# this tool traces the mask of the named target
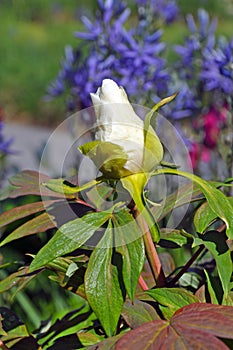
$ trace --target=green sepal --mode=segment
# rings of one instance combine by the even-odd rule
[[[159,101],[151,110],[146,116],[145,122],[145,126],[146,126],[148,130],[148,128],[151,123],[151,119],[156,112],[163,106],[171,102],[178,94],[179,93],[174,93],[174,94]]]
[[[143,166],[142,164],[143,171],[148,172],[154,169],[159,165],[162,160],[163,156],[163,147],[158,136],[156,134],[152,127],[150,126],[148,130],[144,129],[144,147],[143,162]]]
[[[173,100],[176,96],[178,94],[173,94],[173,95],[162,100],[153,107],[150,112],[146,115],[144,123],[144,145],[143,168],[144,172],[148,172],[155,168],[159,165],[162,160],[163,156],[163,147],[161,143],[159,138],[155,132],[155,128],[152,127],[152,117],[157,115],[154,113],[157,112],[159,108]]]
[[[116,144],[110,142],[94,141],[85,144],[79,147],[79,149],[83,154],[87,156],[93,161],[96,166],[103,174],[105,178],[109,178],[118,179],[123,176],[125,176],[131,172],[123,168],[128,159],[128,155],[124,151],[122,147]]]

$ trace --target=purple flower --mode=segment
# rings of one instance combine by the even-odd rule
[[[152,0],[152,5],[157,13],[161,15],[161,16],[165,21],[166,23],[170,23],[174,21],[177,17],[179,12],[179,10],[177,6],[176,1],[172,0],[154,0],[153,2]]]
[[[177,5],[175,0],[137,0],[136,2],[139,7],[140,13],[140,14],[144,16],[146,22],[151,17],[155,18],[160,19],[166,23],[166,24],[171,23],[176,19],[179,13],[179,9]]]
[[[174,90],[178,92],[178,94],[174,100],[163,108],[163,112],[165,113],[166,117],[176,123],[184,118],[191,117],[196,113],[199,109],[198,101],[195,95],[195,90],[189,87],[187,83],[176,82],[178,83],[177,84],[172,86],[172,91],[168,94],[170,95],[175,92],[174,91]]]
[[[82,18],[83,23],[86,28],[86,32],[76,32],[75,35],[82,41],[75,52],[70,48],[66,48],[65,59],[62,64],[62,68],[58,75],[57,79],[52,83],[48,89],[49,96],[66,95],[67,106],[76,106],[83,108],[87,107],[91,104],[90,97],[90,93],[96,90],[104,78],[112,77],[119,85],[123,85],[126,89],[132,100],[138,103],[150,103],[152,101],[164,96],[168,90],[168,84],[170,77],[166,68],[166,61],[162,56],[165,49],[165,44],[161,42],[162,30],[151,30],[150,26],[143,26],[139,15],[137,24],[129,29],[125,25],[130,13],[130,9],[125,5],[123,1],[99,0],[98,7],[95,18],[92,20],[86,17]]]
[[[195,22],[193,17],[190,13],[186,18],[188,29],[190,30],[190,34],[185,41],[185,45],[178,45],[174,47],[175,52],[179,55],[180,66],[185,66],[186,72],[186,78],[190,79],[190,73],[192,76],[195,69],[196,69],[196,65],[201,65],[201,60],[205,59],[206,52],[211,50],[214,48],[215,40],[215,32],[217,23],[216,18],[210,22],[208,13],[204,9],[199,9],[198,14],[199,27]],[[200,57],[199,59],[198,54]]]
[[[220,41],[218,46],[214,51],[209,52],[204,62],[201,77],[203,81],[204,86],[207,91],[217,90],[220,94],[222,93],[226,95],[233,96],[233,39],[229,42],[224,42]]]
[[[198,22],[196,24],[192,15],[187,15],[187,24],[190,31],[190,36],[186,37],[184,45],[175,46],[174,49],[179,56],[175,64],[177,71],[177,79],[186,83],[193,95],[193,98],[196,102],[192,114],[197,115],[207,102],[207,107],[211,107],[218,103],[217,109],[224,104],[227,96],[231,96],[233,92],[233,75],[232,71],[233,59],[233,41],[226,43],[220,41],[216,44],[215,34],[216,24],[216,20],[210,21],[208,13],[204,10],[200,9],[198,12]],[[184,104],[180,111],[182,111],[181,116],[187,109],[185,104],[187,104],[186,99],[183,99]],[[206,95],[210,91],[215,92],[215,97]],[[173,114],[176,119],[177,109]]]
[[[13,141],[12,139],[5,139],[3,132],[4,126],[4,122],[2,121],[0,121],[0,159],[5,156],[12,153],[11,149],[10,148]]]

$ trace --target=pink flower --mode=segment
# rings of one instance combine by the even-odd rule
[[[203,125],[204,135],[203,143],[207,148],[214,149],[217,145],[219,134],[221,129],[224,125],[225,124],[227,111],[226,108],[222,108],[219,112],[215,107],[212,107],[209,111],[209,112],[202,116],[203,121]]]
[[[189,152],[191,163],[192,166],[194,170],[195,169],[197,168],[200,156],[200,145],[196,142],[192,142]]]

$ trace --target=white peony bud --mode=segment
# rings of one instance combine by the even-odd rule
[[[96,140],[113,143],[122,147],[123,151],[127,154],[128,158],[124,168],[133,173],[142,171],[144,140],[143,121],[137,116],[128,100],[127,96],[123,88],[118,86],[112,79],[104,79],[101,87],[97,90],[96,94],[91,93],[91,97],[95,108],[97,123],[96,122],[97,127],[95,136]]]
[[[90,157],[104,174],[105,176],[110,177],[117,178],[131,174],[150,171],[158,165],[162,159],[163,155],[163,149],[159,139],[151,126],[146,132],[146,138],[145,136],[144,123],[134,111],[133,107],[129,102],[127,95],[124,89],[120,87],[111,79],[104,79],[102,85],[98,89],[96,93],[90,93],[95,110],[96,116],[96,130],[95,137],[96,141],[92,144],[87,145],[80,148],[82,152]]]

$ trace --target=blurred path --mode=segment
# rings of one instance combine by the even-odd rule
[[[12,150],[16,153],[9,156],[8,161],[11,168],[11,173],[15,173],[22,170],[39,170],[41,158],[45,146],[50,136],[54,130],[45,128],[12,123],[6,123],[4,127],[4,133],[7,138],[13,138]],[[43,161],[43,171],[46,172],[48,171],[50,176],[52,170],[53,174],[59,173],[61,160],[65,159],[66,153],[69,146],[70,148],[70,137],[67,132],[56,131],[56,136],[53,135],[53,141],[50,145],[45,165]]]

